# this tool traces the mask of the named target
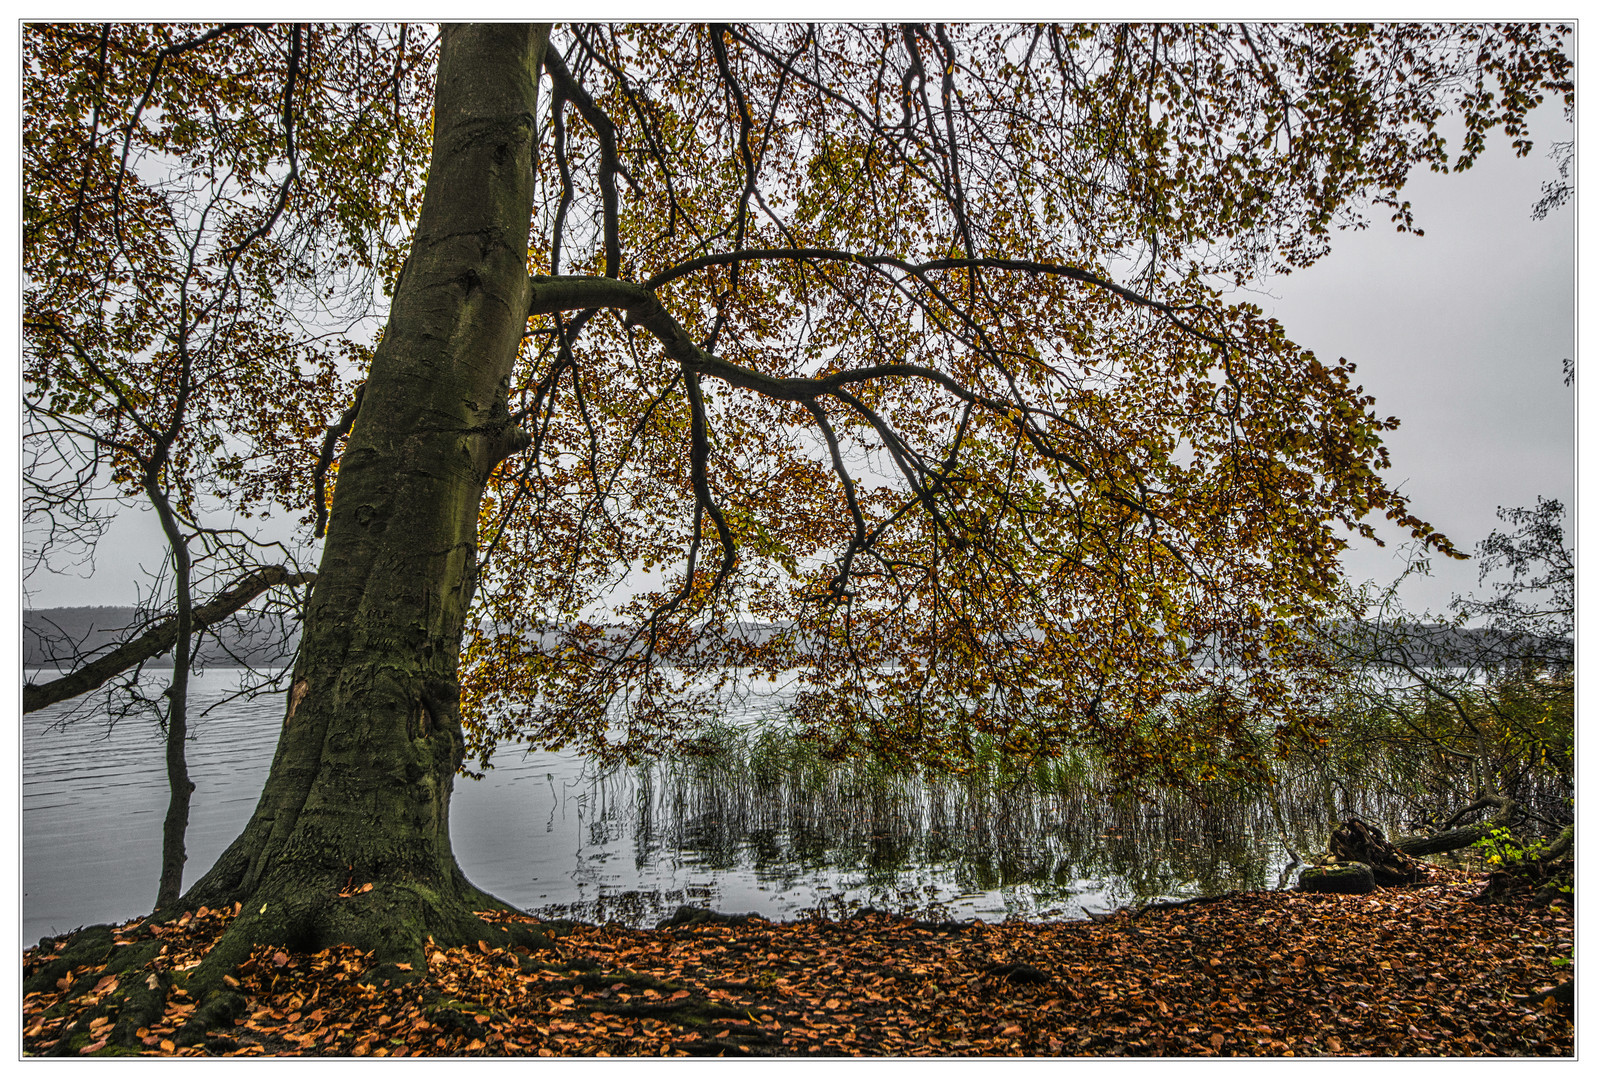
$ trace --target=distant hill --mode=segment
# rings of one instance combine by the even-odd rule
[[[1381,642],[1377,663],[1395,663],[1405,651],[1410,662],[1431,666],[1451,666],[1470,656],[1478,662],[1490,656],[1506,657],[1529,654],[1567,663],[1572,651],[1569,641],[1506,634],[1488,629],[1419,625],[1403,628],[1386,627],[1379,630],[1367,623],[1344,623],[1334,627],[1333,633],[1354,649]],[[52,667],[76,653],[89,654],[106,651],[142,630],[133,607],[99,606],[24,610],[23,665],[28,668]],[[286,644],[279,639],[276,625],[247,612],[213,628],[216,637],[207,634],[199,653],[202,665],[231,666],[240,663],[262,666],[280,666],[289,663],[298,640],[297,624]],[[762,644],[789,627],[765,624],[736,623],[737,635],[752,644]],[[552,626],[541,637],[540,645],[551,648],[559,638]],[[147,663],[153,667],[171,667],[169,653]],[[1391,644],[1399,636],[1408,638],[1403,650]]]
[[[119,606],[93,606],[24,610],[23,615],[23,667],[28,668],[66,667],[74,655],[91,656],[104,652],[144,631],[135,608]],[[282,641],[276,624],[247,611],[214,627],[205,636],[197,658],[206,666],[234,666],[241,663],[262,666],[282,666],[291,659],[297,639],[297,625],[287,643]],[[147,662],[150,667],[171,667],[172,659],[170,653]]]
[[[1379,626],[1362,622],[1346,622],[1332,628],[1332,633],[1354,652],[1374,652],[1374,662],[1394,665],[1410,663],[1420,666],[1446,667],[1507,662],[1523,658],[1533,659],[1546,663],[1570,663],[1573,655],[1573,644],[1566,639],[1487,628],[1456,627],[1440,624],[1392,624]]]

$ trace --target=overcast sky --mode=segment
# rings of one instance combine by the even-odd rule
[[[1417,174],[1405,190],[1425,234],[1422,238],[1379,227],[1339,236],[1330,257],[1306,271],[1270,283],[1275,299],[1262,301],[1298,343],[1328,360],[1344,356],[1358,365],[1357,379],[1375,396],[1378,415],[1397,415],[1403,424],[1387,438],[1393,462],[1388,478],[1410,497],[1413,511],[1467,551],[1499,526],[1497,507],[1531,506],[1539,495],[1574,505],[1576,394],[1563,384],[1563,358],[1575,356],[1575,208],[1572,202],[1537,222],[1530,212],[1557,166],[1544,155],[1551,142],[1571,137],[1559,109],[1544,107],[1535,118],[1536,150],[1517,160],[1500,137],[1474,168],[1459,174]],[[1434,560],[1432,580],[1407,582],[1403,594],[1410,607],[1443,609],[1451,595],[1477,588],[1475,564]],[[1388,550],[1365,544],[1345,561],[1353,580],[1392,581],[1403,568],[1394,558],[1403,536],[1387,529]]]
[[[1282,321],[1295,341],[1329,361],[1344,356],[1358,364],[1358,379],[1376,397],[1378,414],[1402,417],[1403,426],[1388,438],[1394,464],[1390,477],[1411,499],[1413,511],[1469,551],[1497,525],[1496,507],[1533,505],[1539,494],[1574,504],[1576,394],[1562,383],[1562,360],[1575,354],[1575,210],[1571,204],[1536,222],[1530,209],[1557,168],[1544,154],[1553,141],[1571,137],[1558,109],[1544,106],[1532,128],[1538,144],[1530,157],[1516,160],[1500,137],[1472,170],[1453,175],[1418,174],[1406,191],[1426,236],[1399,235],[1383,224],[1337,237],[1330,256],[1309,270],[1271,281],[1259,303]],[[26,607],[134,603],[138,583],[160,558],[160,538],[152,514],[130,514],[103,541],[93,577],[36,575],[26,584]],[[1451,596],[1477,587],[1474,564],[1437,560],[1431,580],[1409,582],[1402,595],[1410,608],[1442,610]],[[1388,528],[1386,551],[1364,543],[1345,560],[1352,580],[1391,581],[1402,568],[1393,558],[1405,537]]]

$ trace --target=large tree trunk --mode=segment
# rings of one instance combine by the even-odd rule
[[[206,964],[208,985],[259,942],[313,950],[338,941],[376,950],[378,961],[418,961],[428,935],[445,945],[494,936],[472,911],[501,905],[466,882],[452,855],[448,812],[453,780],[463,754],[457,675],[459,645],[474,586],[479,501],[487,476],[506,455],[526,444],[507,412],[506,383],[526,325],[530,285],[526,262],[533,197],[534,125],[538,74],[548,39],[547,27],[499,24],[444,29],[437,82],[433,158],[413,248],[340,466],[323,557],[309,607],[278,749],[258,807],[242,834],[183,899],[183,905],[243,903],[243,910]]]

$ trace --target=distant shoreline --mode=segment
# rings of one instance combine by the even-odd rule
[[[137,608],[129,606],[78,606],[23,610],[22,663],[25,669],[67,671],[78,662],[74,653],[89,660],[146,629]],[[297,625],[286,643],[276,632],[275,624],[263,623],[258,631],[251,626],[253,614],[244,613],[208,629],[196,659],[199,666],[226,667],[246,666],[281,667],[291,662],[297,643]],[[145,668],[170,669],[174,664],[170,652],[144,661]]]

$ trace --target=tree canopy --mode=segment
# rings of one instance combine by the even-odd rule
[[[1075,741],[1098,745],[1124,773],[1183,773],[1198,745],[1209,762],[1258,763],[1258,731],[1289,728],[1291,699],[1312,683],[1313,667],[1290,659],[1297,625],[1331,610],[1345,538],[1381,521],[1450,555],[1453,548],[1386,483],[1382,434],[1396,425],[1357,384],[1354,364],[1315,357],[1238,291],[1322,258],[1339,228],[1421,229],[1401,190],[1412,168],[1467,168],[1499,127],[1526,153],[1525,114],[1548,94],[1572,95],[1561,29],[1457,25],[676,25],[556,27],[539,146],[540,207],[533,223],[534,320],[510,383],[511,408],[532,444],[496,474],[483,507],[480,620],[468,628],[464,699],[480,756],[504,735],[638,754],[690,731],[734,668],[754,678],[798,671],[797,720],[834,755],[863,751],[956,766],[982,737],[1011,752],[1046,753]],[[1464,138],[1451,148],[1437,129],[1448,112],[1463,118]]]
[[[1525,115],[1551,93],[1573,103],[1565,28],[1452,24],[571,26],[555,29],[533,165],[540,180],[528,259],[539,284],[506,399],[531,444],[494,474],[482,510],[478,605],[464,650],[465,717],[480,761],[506,736],[634,756],[684,738],[729,677],[799,674],[795,716],[836,755],[864,750],[957,765],[976,736],[1041,754],[1085,738],[1131,774],[1168,767],[1196,737],[1252,761],[1259,716],[1283,723],[1309,669],[1287,663],[1296,623],[1328,613],[1348,531],[1370,536],[1378,517],[1447,554],[1452,547],[1384,482],[1383,418],[1347,363],[1319,360],[1236,291],[1316,261],[1342,228],[1421,229],[1401,190],[1412,168],[1468,168],[1498,127],[1528,154]],[[55,521],[102,465],[131,492],[152,472],[175,483],[181,510],[202,493],[247,510],[283,503],[320,522],[341,410],[370,353],[346,328],[368,311],[375,272],[393,278],[421,189],[431,34],[418,28],[30,26],[25,153],[30,519]],[[1182,715],[1217,692],[1241,706]],[[1457,148],[1437,130],[1448,113],[1464,123]]]

